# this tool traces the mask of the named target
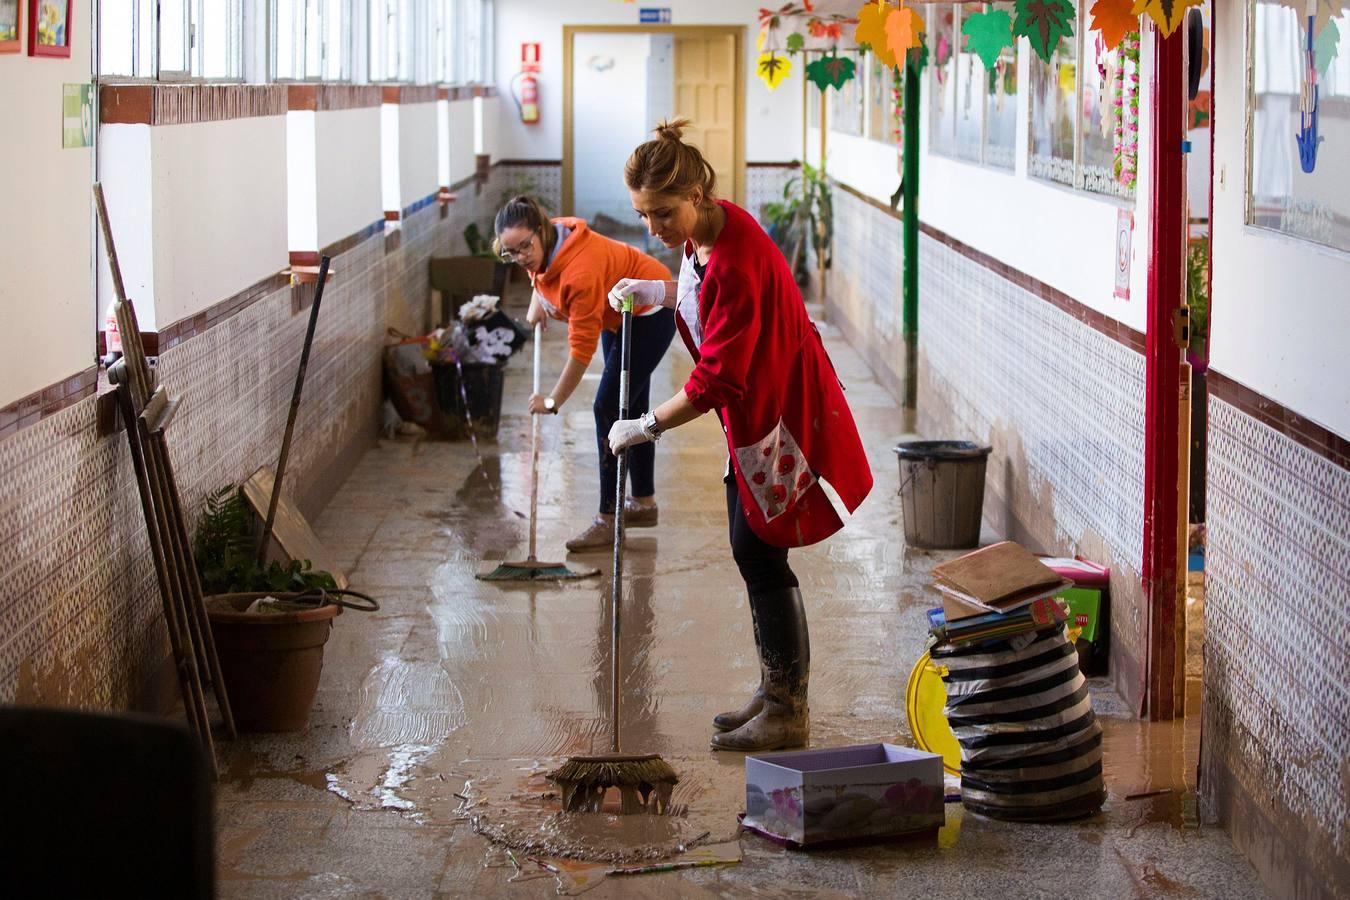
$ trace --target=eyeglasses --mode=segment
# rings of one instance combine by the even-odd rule
[[[512,248],[503,246],[500,255],[501,259],[506,262],[518,262],[521,258],[531,254],[536,236],[532,235],[520,247]]]

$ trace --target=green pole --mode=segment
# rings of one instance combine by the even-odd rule
[[[903,141],[903,331],[905,342],[905,409],[909,420],[908,429],[914,431],[913,417],[917,404],[917,369],[919,282],[918,277],[919,211],[918,204],[919,182],[920,96],[921,68],[906,58],[904,62]]]

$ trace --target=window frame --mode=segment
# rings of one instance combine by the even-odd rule
[[[352,0],[267,0],[268,50],[267,80],[272,83],[349,83],[355,80],[354,25],[355,5]],[[312,2],[319,3],[319,74],[306,73],[302,76],[280,76],[281,44],[280,12],[283,4],[304,9]],[[335,15],[340,16],[340,32],[335,52],[328,40],[331,18]],[[337,56],[337,76],[329,76],[326,70],[334,52]],[[308,50],[307,43],[303,39],[300,43],[302,59],[307,57]]]
[[[928,152],[938,157],[1007,174],[1016,174],[1016,141],[1017,125],[1015,121],[1013,146],[1008,149],[1008,164],[993,162],[990,150],[989,108],[992,98],[988,88],[988,70],[976,54],[963,48],[965,40],[962,28],[967,12],[965,3],[956,2],[928,3],[925,10],[930,27],[942,13],[942,7],[950,6],[953,18],[951,62],[952,68],[952,100],[954,114],[951,123],[939,121],[936,97],[939,87],[936,74],[939,68],[935,54],[930,53],[926,104],[928,108]],[[962,92],[978,66],[979,75],[973,79],[979,83],[974,89],[979,91],[978,110],[979,127],[978,158],[963,150],[960,134],[959,105],[962,101]],[[1011,63],[1015,72],[1020,63],[1021,39],[1014,38]],[[945,129],[949,145],[944,147],[937,144],[939,131]],[[1019,81],[1017,88],[1020,93],[1025,88]],[[1020,111],[1015,105],[1015,115],[1020,119]],[[1015,94],[1010,100],[1016,105],[1017,101]],[[985,11],[982,5],[975,12]],[[967,71],[962,73],[963,63]]]
[[[247,42],[246,25],[248,18],[248,0],[154,0],[159,10],[154,26],[155,38],[155,79],[161,82],[178,83],[241,83],[245,81],[245,47]],[[219,76],[202,74],[205,67],[205,43],[199,39],[203,25],[206,3],[226,3],[227,32],[227,57],[231,57],[234,73]],[[165,43],[162,28],[162,8],[165,3],[181,5],[184,11],[184,23],[183,48],[187,70],[163,69],[162,62]]]
[[[1028,94],[1026,131],[1027,139],[1027,174],[1031,179],[1133,207],[1137,199],[1137,184],[1127,187],[1114,178],[1102,179],[1088,174],[1085,159],[1085,123],[1084,113],[1085,79],[1089,13],[1086,0],[1075,0],[1074,65],[1074,89],[1071,107],[1073,152],[1072,160],[1049,156],[1039,156],[1035,149],[1035,138],[1037,93],[1034,89],[1038,67],[1051,65],[1032,52],[1029,61],[1027,84]],[[1071,167],[1070,180],[1053,177],[1049,170],[1067,165]],[[1126,78],[1122,55],[1122,63],[1117,74],[1118,78]],[[1141,21],[1138,30],[1142,37],[1145,27]],[[1100,185],[1107,185],[1111,190],[1101,190]],[[1140,88],[1142,94],[1142,72]],[[1123,52],[1116,48],[1113,52]]]

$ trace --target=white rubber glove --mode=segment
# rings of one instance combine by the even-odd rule
[[[635,304],[647,306],[663,306],[666,296],[666,282],[660,281],[623,278],[609,292],[609,302],[614,311],[622,311],[623,300],[625,296],[632,296]]]
[[[636,445],[649,442],[651,439],[644,429],[640,419],[629,419],[616,421],[609,432],[608,440],[611,451],[615,455]]]

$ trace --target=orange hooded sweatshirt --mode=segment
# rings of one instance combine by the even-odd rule
[[[534,277],[534,288],[557,312],[554,318],[567,321],[571,356],[581,364],[588,365],[595,354],[601,330],[616,331],[621,323],[621,316],[608,305],[608,292],[622,278],[669,281],[672,275],[664,265],[629,245],[614,240],[590,230],[585,221],[577,218],[563,217],[551,221],[572,231],[544,272]],[[635,315],[639,315],[652,307],[635,306]]]

